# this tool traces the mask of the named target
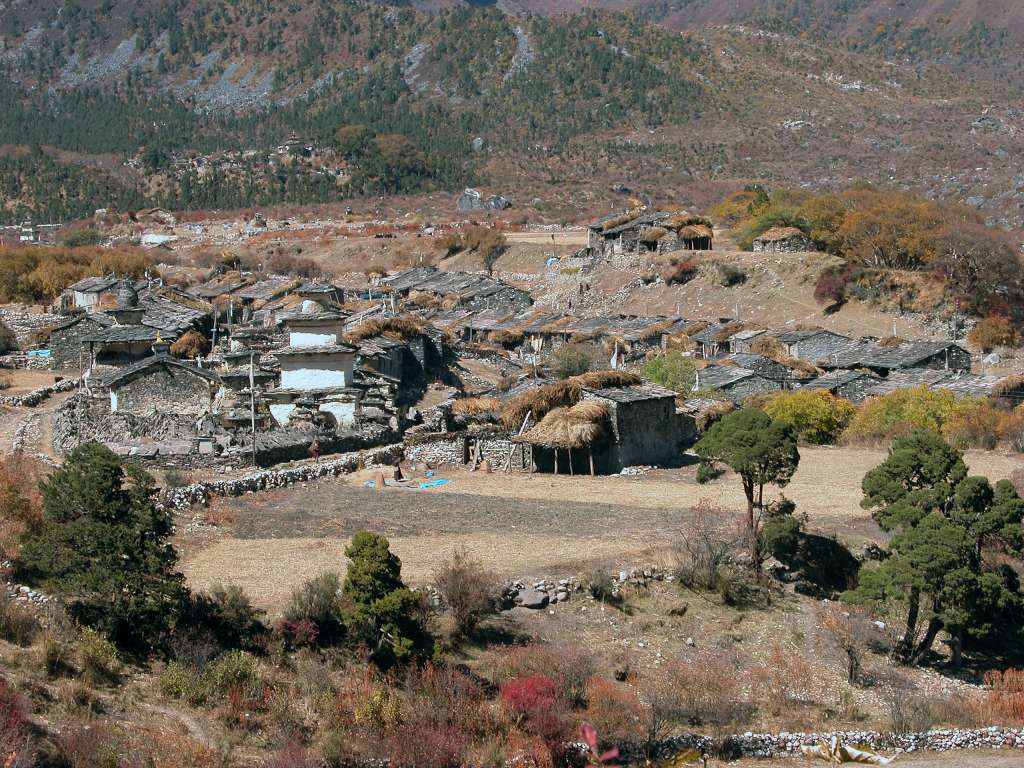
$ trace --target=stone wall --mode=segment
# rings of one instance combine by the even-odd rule
[[[71,397],[56,411],[53,426],[53,449],[60,455],[66,454],[82,443],[92,441],[104,443],[122,443],[135,439],[158,441],[191,440],[196,434],[195,417],[179,414],[174,410],[143,416],[127,413],[110,413],[109,397],[94,398],[83,392]]]
[[[766,241],[761,239],[754,239],[752,248],[753,252],[776,253],[814,252],[815,248],[813,242],[807,236],[801,236],[795,235],[783,239]]]
[[[476,436],[463,432],[441,432],[407,436],[405,455],[406,459],[415,463],[424,463],[433,466],[464,466],[466,457],[471,456],[475,446],[479,443],[481,459],[489,462],[496,471],[504,469],[511,453],[511,470],[519,472],[530,471],[532,464],[532,453],[529,447],[513,443],[507,434]]]
[[[392,466],[403,457],[403,447],[400,443],[367,450],[344,454],[332,459],[284,469],[258,471],[238,478],[214,481],[205,481],[169,490],[162,501],[165,508],[174,510],[187,508],[196,504],[206,504],[212,496],[239,496],[249,493],[284,487],[298,483],[350,473],[361,467],[380,466]]]
[[[57,329],[52,332],[47,345],[51,354],[52,365],[55,369],[80,371],[82,366],[89,367],[88,349],[83,350],[81,337],[95,333],[105,327],[90,317],[84,317],[77,322],[64,328]]]
[[[213,395],[210,382],[206,378],[175,367],[161,365],[131,379],[113,389],[117,404],[117,412],[142,416],[163,412],[195,417],[210,412]]]
[[[53,394],[71,391],[77,387],[79,382],[74,379],[65,379],[59,382],[19,395],[8,396],[0,394],[0,405],[5,405],[17,407],[34,407],[45,401]]]
[[[0,319],[16,336],[19,346],[24,347],[30,343],[33,335],[37,331],[54,326],[63,319],[53,314],[18,311],[7,309],[0,309]]]

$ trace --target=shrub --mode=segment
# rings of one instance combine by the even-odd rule
[[[22,647],[27,647],[33,644],[43,629],[39,620],[32,610],[3,593],[0,597],[0,639]]]
[[[733,287],[745,283],[747,278],[746,272],[734,265],[720,262],[717,266],[719,274],[719,282],[722,287]]]
[[[553,754],[560,755],[564,752],[567,740],[572,732],[572,728],[565,711],[563,703],[559,701],[558,692],[559,686],[552,678],[539,672],[526,677],[510,680],[502,684],[500,691],[500,699],[517,723],[540,736]]]
[[[829,444],[835,442],[857,410],[849,401],[825,391],[805,390],[781,392],[769,397],[761,408],[771,417],[789,424],[794,428],[799,439],[812,444]]]
[[[313,753],[300,744],[292,742],[288,744],[283,748],[273,753],[263,764],[265,768],[319,768],[320,762]]]
[[[82,671],[82,676],[90,685],[95,686],[116,683],[119,678],[120,664],[115,646],[101,635],[92,629],[86,627],[81,629],[79,633],[78,644],[80,652]]]
[[[855,685],[862,679],[863,660],[871,648],[878,634],[877,629],[873,626],[864,610],[855,606],[843,606],[833,603],[824,605],[819,611],[817,624],[832,644],[842,653],[847,682]]]
[[[646,713],[636,693],[629,687],[594,676],[587,684],[587,706],[584,714],[587,720],[596,730],[603,744],[608,745],[634,744],[643,737],[643,723]]]
[[[814,298],[820,304],[828,306],[842,305],[847,301],[846,289],[849,278],[848,272],[835,269],[825,269],[820,275],[815,285]]]
[[[695,259],[689,258],[684,260],[672,259],[668,265],[661,272],[661,277],[666,285],[685,284],[695,278],[699,271],[699,264]]]
[[[0,458],[0,560],[8,560],[16,557],[20,550],[20,542],[28,530],[41,520],[41,505],[38,487],[40,476],[38,462],[32,462],[19,454]]]
[[[1011,347],[1016,346],[1017,340],[1016,328],[1008,317],[992,316],[981,320],[972,328],[967,337],[969,342],[981,348],[983,352],[989,352],[998,347]]]
[[[765,702],[772,715],[778,716],[791,711],[794,706],[809,703],[814,675],[803,649],[786,649],[777,644],[773,644],[765,661],[753,670],[754,689],[759,700]]]
[[[291,594],[285,613],[285,621],[293,625],[305,621],[311,623],[316,629],[316,636],[320,644],[327,645],[337,642],[341,638],[342,630],[339,608],[339,576],[333,573],[324,573],[306,582]]]
[[[999,423],[999,437],[1017,452],[1024,452],[1024,406],[1018,406],[1015,410],[1010,413],[1003,414]]]
[[[171,345],[170,350],[171,354],[178,358],[187,359],[193,359],[202,357],[209,353],[210,349],[210,343],[203,334],[194,329],[189,329],[176,341]]]
[[[435,585],[452,615],[455,634],[466,636],[471,635],[481,620],[497,612],[495,592],[495,578],[477,561],[471,559],[465,551],[457,551],[435,571],[434,578]]]
[[[997,444],[1001,419],[1001,414],[988,401],[980,401],[959,408],[949,415],[943,426],[942,433],[947,441],[959,449],[975,448],[989,450],[993,449]]]
[[[1018,669],[1010,669],[1003,671],[992,671],[985,674],[984,681],[987,689],[984,702],[986,709],[1007,724],[1018,725],[1024,724],[1024,670]]]
[[[582,707],[586,702],[586,686],[596,670],[592,656],[576,648],[535,644],[510,649],[496,658],[492,678],[499,687],[508,681],[538,675],[551,677],[557,683],[558,700],[572,707]]]
[[[900,680],[890,685],[883,691],[883,701],[888,717],[888,726],[892,733],[899,734],[916,733],[928,730],[935,724],[935,714],[930,701],[927,697],[916,692],[911,683]]]
[[[617,591],[615,581],[607,568],[599,566],[593,569],[587,577],[587,587],[590,594],[593,598],[603,603],[614,604],[621,602],[621,597]]]
[[[0,755],[4,756],[4,768],[31,768],[35,763],[35,748],[31,739],[31,725],[29,719],[29,706],[27,700],[4,680],[0,678]]]
[[[783,562],[791,562],[796,555],[799,545],[802,526],[798,519],[790,515],[782,515],[769,518],[763,525],[761,533],[763,545],[763,551],[769,552],[775,558]]]
[[[668,352],[667,354],[659,355],[646,361],[642,368],[643,376],[660,385],[681,394],[690,393],[693,388],[696,376],[696,366],[692,359],[678,352]]]
[[[680,584],[686,588],[708,591],[717,590],[721,584],[723,568],[730,560],[738,542],[738,531],[721,509],[706,499],[702,500],[690,510],[690,518],[674,548]]]
[[[960,406],[977,402],[969,399],[958,400],[954,394],[947,390],[932,389],[922,386],[910,389],[895,391],[882,396],[870,398],[860,407],[852,418],[843,436],[844,440],[854,443],[876,443],[888,441],[894,438],[907,435],[920,428],[940,433],[946,421]]]
[[[176,662],[168,664],[160,677],[160,690],[166,696],[184,700],[193,705],[225,701],[233,690],[238,698],[259,699],[265,695],[265,688],[255,657],[244,651],[233,650],[219,656],[203,672]]]
[[[592,345],[581,342],[574,342],[560,348],[552,353],[550,365],[553,372],[558,379],[566,379],[588,373],[594,368],[597,357],[596,349]]]
[[[702,461],[698,466],[696,473],[696,481],[700,484],[706,484],[724,476],[725,470],[714,463]]]
[[[244,591],[236,585],[225,587],[219,584],[213,586],[209,593],[196,593],[192,595],[185,624],[195,629],[203,629],[209,632],[222,649],[257,649],[268,630],[262,620],[263,612],[253,606]]]

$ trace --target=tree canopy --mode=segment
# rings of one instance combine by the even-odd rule
[[[163,637],[180,611],[186,594],[182,576],[176,572],[177,554],[170,542],[171,518],[154,504],[155,483],[147,473],[134,466],[123,467],[116,455],[100,444],[88,443],[74,450],[54,473],[41,483],[43,519],[25,535],[18,566],[24,579],[62,596],[75,619],[98,631],[123,648],[136,652],[147,652]]]
[[[884,603],[897,598],[906,606],[904,631],[893,652],[902,661],[920,662],[930,653],[940,630],[949,633],[954,665],[958,664],[965,645],[988,638],[996,629],[1015,635],[1022,629],[1022,599],[1016,574],[1007,566],[995,567],[984,557],[989,550],[1019,556],[1024,536],[1021,525],[1024,514],[1024,504],[1009,481],[1000,481],[993,487],[985,477],[969,476],[961,454],[934,433],[922,430],[894,442],[886,459],[863,477],[864,505],[884,530],[893,533],[891,556],[875,568],[865,569],[856,588],[844,596],[853,601]]]

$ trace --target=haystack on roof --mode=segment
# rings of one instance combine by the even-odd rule
[[[641,383],[640,377],[626,372],[609,370],[588,373],[528,390],[507,401],[502,409],[502,421],[509,430],[519,430],[528,415],[532,413],[533,418],[539,421],[553,409],[576,405],[582,398],[584,389],[598,389],[631,386]]]
[[[660,226],[652,226],[642,230],[639,235],[639,240],[646,243],[652,243],[657,242],[665,238],[669,235],[669,231],[665,228]]]
[[[582,401],[573,406],[557,408],[551,411],[535,426],[523,435],[513,438],[517,441],[550,448],[567,449],[577,449],[591,446],[605,434],[605,423],[608,417],[608,410],[606,406],[596,401]]]
[[[682,227],[678,230],[678,239],[687,240],[713,237],[713,231],[711,227],[705,224],[695,224]]]

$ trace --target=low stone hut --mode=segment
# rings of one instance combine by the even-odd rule
[[[791,252],[807,252],[815,250],[814,244],[810,237],[797,227],[773,227],[753,240],[753,251],[778,253]]]

